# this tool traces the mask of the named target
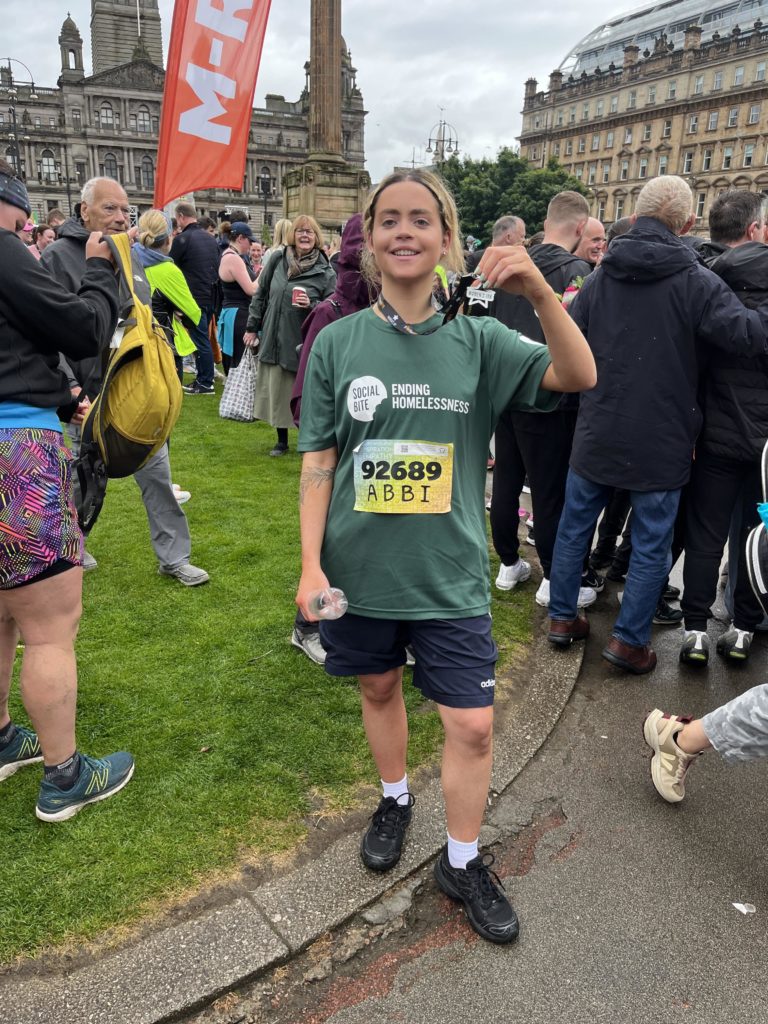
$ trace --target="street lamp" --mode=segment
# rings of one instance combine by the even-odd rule
[[[18,125],[16,114],[16,100],[19,92],[18,85],[23,84],[29,86],[28,98],[33,101],[39,98],[35,88],[32,74],[26,64],[19,60],[9,57],[2,57],[0,61],[7,63],[7,69],[0,66],[0,93],[7,93],[10,103],[8,110],[11,121],[11,130],[8,134],[9,140],[12,144],[12,158],[15,172],[18,177],[25,179],[19,146]],[[23,83],[14,81],[11,64],[19,64],[29,76],[29,81]]]
[[[268,205],[268,201],[271,197],[273,193],[272,178],[268,167],[263,165],[259,178],[259,190],[263,198],[264,204],[264,210],[263,223],[267,225]]]
[[[441,118],[439,122],[431,128],[426,149],[427,153],[434,153],[433,163],[439,167],[447,160],[446,154],[458,154],[459,150],[458,134],[454,126]]]

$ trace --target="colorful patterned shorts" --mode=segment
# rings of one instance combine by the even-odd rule
[[[31,581],[60,562],[82,565],[83,541],[72,499],[71,466],[73,456],[63,443],[62,436],[56,431],[40,429],[0,429],[0,589],[12,589]]]

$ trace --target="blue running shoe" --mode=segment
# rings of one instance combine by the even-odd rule
[[[0,781],[10,777],[19,769],[27,765],[42,762],[43,757],[40,745],[36,733],[22,726],[17,726],[17,732],[10,744],[0,751]]]
[[[36,816],[41,820],[51,822],[65,821],[73,817],[85,806],[108,798],[126,786],[134,773],[134,761],[132,756],[125,752],[118,752],[101,759],[92,758],[81,754],[81,772],[74,786],[68,790],[63,790],[49,782],[43,781],[39,794],[36,809]]]

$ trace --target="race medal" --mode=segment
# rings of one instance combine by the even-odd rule
[[[355,511],[406,514],[424,513],[435,514],[446,513],[451,511],[453,444],[435,444],[426,442],[371,439],[365,441],[354,450],[354,463]]]

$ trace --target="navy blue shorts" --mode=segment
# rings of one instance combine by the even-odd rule
[[[320,620],[320,636],[327,653],[325,668],[330,675],[339,676],[380,674],[402,666],[406,663],[406,645],[411,644],[417,657],[412,680],[427,698],[443,706],[458,708],[483,707],[493,705],[497,649],[492,636],[490,615],[456,619],[402,620],[377,619],[348,613],[338,620]]]

